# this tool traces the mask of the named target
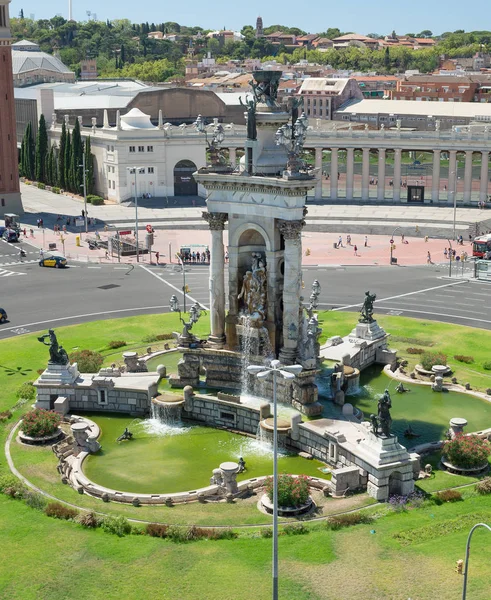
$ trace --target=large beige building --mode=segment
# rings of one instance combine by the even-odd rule
[[[14,87],[20,87],[39,83],[52,82],[75,82],[75,73],[69,69],[56,57],[41,51],[39,46],[32,42],[26,40],[22,40],[12,45],[13,73]]]
[[[356,80],[349,78],[343,78],[335,79],[320,77],[309,77],[303,81],[298,95],[303,99],[303,109],[308,117],[324,119],[330,120],[341,105],[351,100],[363,99],[363,95],[359,85]]]

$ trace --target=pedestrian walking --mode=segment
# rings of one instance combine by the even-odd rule
[[[432,264],[430,251],[428,251],[427,254],[427,263],[428,265]]]
[[[365,234],[364,243],[364,247],[368,247],[368,238]]]
[[[43,248],[40,248],[39,252],[40,256],[40,259],[43,259],[44,257],[44,252]]]
[[[105,258],[108,259],[109,259],[109,253],[107,249],[105,251]]]
[[[448,252],[446,246],[444,249],[444,256],[446,260],[448,256]]]
[[[351,236],[348,234],[346,238],[347,244],[347,245],[351,245]]]
[[[405,235],[403,234],[401,234],[401,243],[404,243],[405,241]]]
[[[338,241],[338,247],[343,247],[342,240],[342,236],[339,236]]]
[[[156,263],[158,266],[159,262],[159,259],[160,255],[158,251],[156,252],[155,253]]]
[[[226,251],[224,256],[225,262],[226,263],[228,263],[229,257],[228,251]]]
[[[427,237],[429,236],[425,236],[424,240],[425,238],[425,243],[427,243],[429,238]]]
[[[357,250],[357,246],[355,243],[354,248],[354,256],[358,256]]]
[[[34,231],[31,227],[30,232],[30,237],[34,238]]]

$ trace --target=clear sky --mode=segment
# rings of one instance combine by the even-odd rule
[[[239,29],[246,24],[254,25],[258,15],[262,16],[264,26],[279,24],[298,27],[312,33],[324,31],[330,27],[337,27],[344,31],[351,31],[364,34],[371,33],[387,34],[394,30],[399,34],[414,33],[427,29],[437,33],[459,29],[472,30],[491,29],[491,21],[482,17],[489,15],[489,3],[485,0],[474,0],[465,10],[465,4],[460,0],[413,0],[409,3],[398,0],[350,0],[346,2],[327,2],[323,0],[313,0],[303,3],[296,0],[284,0],[280,2],[253,0],[239,2],[232,0],[187,0],[179,2],[163,2],[159,0],[147,0],[143,2],[133,2],[117,0],[104,0],[100,2],[93,0],[73,0],[73,15],[76,20],[87,20],[86,11],[96,12],[98,20],[127,18],[135,22],[160,22],[173,21],[185,25],[198,25],[206,29]],[[26,17],[33,15],[36,19],[47,18],[60,14],[66,18],[68,13],[68,0],[13,0],[10,9],[11,16],[17,16],[22,8]]]

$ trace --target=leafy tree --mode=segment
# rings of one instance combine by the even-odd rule
[[[24,152],[22,158],[22,171],[25,177],[29,179],[34,179],[34,142],[32,132],[32,123],[28,122],[24,136]]]
[[[421,38],[430,38],[434,35],[433,34],[431,30],[424,30],[419,33],[416,37]]]
[[[67,133],[65,123],[63,119],[62,125],[62,129],[60,139],[60,143],[58,155],[57,176],[57,182],[58,186],[62,189],[66,189],[65,168],[66,145],[67,137]]]
[[[44,114],[41,114],[39,119],[38,130],[36,138],[35,159],[35,179],[39,182],[46,183],[46,164],[48,148],[48,138]]]
[[[386,47],[384,53],[384,65],[387,71],[389,71],[391,66],[391,62],[390,55],[389,47]]]
[[[84,149],[85,162],[86,176],[86,191],[88,195],[93,193],[94,181],[94,158],[91,152],[91,139],[89,135],[85,140]]]
[[[72,132],[72,144],[70,160],[70,169],[69,182],[71,186],[71,191],[77,194],[81,194],[82,176],[82,170],[80,166],[82,164],[83,146],[80,129],[80,124],[78,119],[75,120],[75,125]]]

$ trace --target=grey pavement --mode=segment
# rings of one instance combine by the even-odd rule
[[[439,228],[443,230],[441,237],[445,237],[453,222],[453,207],[428,205],[422,206],[412,206],[405,204],[360,204],[352,202],[348,204],[333,203],[308,202],[307,229],[327,231],[345,231],[356,232],[357,225],[370,234],[377,234],[376,227],[383,227],[384,231],[402,224],[411,225],[419,225],[420,229],[432,229],[432,234],[436,236]],[[153,198],[146,200],[140,198],[138,212],[140,221],[152,223],[156,228],[165,226],[170,229],[177,227],[199,228],[204,229],[208,226],[201,218],[201,213],[205,204],[202,198],[179,198],[157,199]],[[84,207],[82,198],[64,195],[59,195],[27,185],[21,184],[22,197],[26,214],[22,220],[27,224],[34,225],[37,218],[44,218],[45,226],[52,227],[58,214],[65,216],[79,216]],[[131,202],[124,205],[108,204],[100,206],[88,206],[88,214],[102,223],[113,225],[123,225],[135,223],[135,209]],[[491,210],[465,207],[458,207],[456,211],[456,221],[461,231],[466,230],[469,224],[490,221],[485,228],[491,228]],[[196,206],[192,206],[193,200]]]

